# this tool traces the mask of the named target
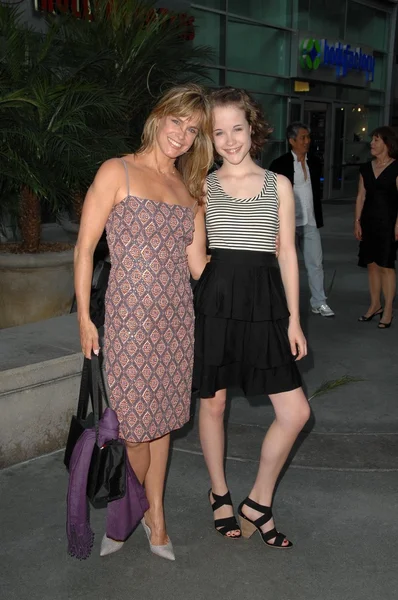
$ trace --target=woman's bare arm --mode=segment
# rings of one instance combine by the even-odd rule
[[[293,191],[290,181],[285,177],[281,175],[277,175],[277,187],[279,199],[279,216],[280,220],[279,241],[279,249],[278,260],[279,264],[288,307],[290,313],[289,328],[289,338],[293,355],[298,354],[297,359],[303,358],[307,353],[307,348],[306,341],[302,332],[300,324],[299,309],[299,277],[297,256],[295,242],[295,209]]]
[[[361,212],[362,214],[363,206],[365,201],[366,191],[365,189],[362,175],[360,175],[359,180],[355,209],[354,237],[359,241],[360,241],[362,237],[362,230],[360,222]]]
[[[206,239],[205,216],[204,206],[200,206],[197,211],[194,224],[195,230],[192,244],[187,247],[188,264],[192,276],[195,280],[199,279],[208,261],[206,253]]]
[[[93,271],[93,255],[98,242],[103,232],[108,217],[114,205],[116,196],[123,173],[123,167],[118,159],[111,159],[102,165],[98,171],[94,180],[87,193],[84,203],[74,259],[75,271],[75,290],[77,302],[78,318],[83,354],[90,359],[92,350],[98,354],[99,348],[97,329],[91,320],[89,311],[92,275]]]

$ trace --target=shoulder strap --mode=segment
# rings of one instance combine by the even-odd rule
[[[127,197],[131,196],[130,195],[129,184],[129,177],[127,164],[123,158],[120,159],[123,164],[125,171],[126,179]]]
[[[216,183],[216,171],[213,171],[213,172],[208,175],[207,175],[206,179],[207,185],[214,186]]]
[[[99,429],[99,420],[102,414],[103,402],[109,407],[109,403],[104,386],[101,373],[98,356],[92,353],[89,363],[91,367],[91,375],[92,397],[95,430],[96,432],[96,440],[98,443]]]
[[[217,185],[216,172],[214,171],[206,177],[207,191],[206,206],[209,207],[212,198],[217,192],[218,185],[217,187]]]
[[[271,186],[276,190],[277,190],[277,179],[278,173],[275,172],[267,169],[265,169],[264,187],[263,188],[264,191],[268,189],[270,185]]]
[[[264,193],[268,192],[272,190],[274,192],[277,204],[278,209],[279,207],[280,201],[278,192],[277,179],[278,175],[277,173],[267,169],[266,170],[265,185],[264,189]]]
[[[266,194],[268,190],[270,180],[273,181],[273,177],[274,173],[267,169],[264,169],[264,172],[263,185],[260,192],[259,197],[259,198],[263,198]]]
[[[78,420],[83,420],[87,418],[88,407],[90,398],[91,396],[91,402],[93,402],[92,396],[90,393],[90,363],[89,359],[85,358],[84,359],[82,371],[80,388],[77,411],[76,415]]]

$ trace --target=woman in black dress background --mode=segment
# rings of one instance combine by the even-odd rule
[[[354,236],[360,241],[358,265],[368,269],[370,300],[370,305],[367,312],[358,321],[370,321],[375,315],[380,315],[379,329],[389,328],[393,317],[392,312],[396,286],[395,265],[398,235],[398,160],[398,139],[393,129],[387,126],[376,128],[372,133],[371,152],[374,159],[361,167],[358,192],[356,203]],[[384,308],[381,302],[381,292],[384,297]]]

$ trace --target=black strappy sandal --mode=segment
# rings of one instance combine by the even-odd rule
[[[381,317],[383,312],[383,308],[381,306],[379,309],[370,315],[369,316],[363,315],[358,318],[358,321],[361,322],[370,322],[375,316],[379,316]]]
[[[287,539],[284,534],[277,531],[275,527],[269,531],[263,533],[261,530],[261,526],[270,521],[273,517],[271,507],[260,505],[248,497],[239,505],[238,512],[241,526],[242,536],[247,539],[249,539],[257,529],[258,530],[265,544],[271,548],[286,549],[290,548],[294,545],[288,540],[288,545],[283,545],[284,540]],[[263,513],[263,515],[254,521],[252,521],[242,513],[242,507],[245,505],[257,511]],[[274,543],[269,543],[269,540],[275,538]]]
[[[241,530],[234,515],[230,517],[222,518],[214,520],[214,526],[217,532],[223,536],[229,539],[239,539],[241,536],[241,534],[232,536],[226,535],[230,532],[236,530]],[[209,500],[212,508],[213,512],[225,505],[233,506],[229,490],[224,496],[217,495],[210,489],[208,493]],[[214,501],[212,504],[210,494],[212,494]]]

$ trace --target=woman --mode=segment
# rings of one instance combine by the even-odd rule
[[[211,480],[210,500],[214,513],[216,531],[234,540],[242,534],[233,515],[233,508],[224,473],[224,417],[227,387],[241,387],[247,395],[269,394],[276,416],[264,439],[257,478],[248,496],[238,507],[243,537],[250,537],[257,528],[268,547],[288,548],[293,545],[274,528],[271,506],[276,481],[297,436],[309,417],[309,406],[301,387],[301,379],[295,362],[307,354],[306,341],[300,327],[298,269],[295,242],[295,217],[292,187],[287,178],[258,167],[252,158],[261,150],[269,131],[258,106],[244,90],[225,88],[214,92],[211,97],[213,112],[213,138],[215,151],[223,160],[222,168],[207,177],[205,217],[211,257],[195,289],[195,307],[196,311],[194,385],[201,397],[199,420],[201,444]],[[205,241],[195,234],[194,246],[203,246]],[[275,256],[276,238],[279,233],[278,261]]]
[[[153,553],[174,561],[174,552],[166,531],[163,504],[164,481],[169,450],[170,432],[181,427],[189,420],[193,358],[194,317],[186,248],[192,242],[197,201],[201,197],[205,177],[213,157],[211,138],[211,116],[209,102],[202,88],[196,85],[182,85],[173,88],[163,96],[146,121],[140,151],[120,159],[111,159],[101,166],[86,196],[75,256],[75,282],[82,349],[86,357],[99,352],[98,333],[89,316],[89,302],[94,250],[105,226],[112,264],[106,298],[105,331],[105,367],[110,393],[110,403],[118,415],[121,436],[126,442],[129,461],[139,480],[144,484],[150,508],[142,521]],[[190,254],[189,267],[193,276],[197,278],[203,270],[206,257]],[[124,543],[104,537],[101,550],[102,555],[117,551]]]
[[[378,329],[386,329],[390,327],[393,319],[393,303],[396,287],[395,265],[398,235],[398,160],[398,140],[393,129],[384,125],[372,131],[371,150],[373,160],[361,166],[358,193],[356,201],[354,234],[359,243],[359,258],[358,265],[368,269],[368,276],[370,296],[370,305],[366,313],[359,317],[359,321],[366,322],[372,320],[375,316],[380,315]],[[381,292],[384,297],[384,307],[382,307]]]

